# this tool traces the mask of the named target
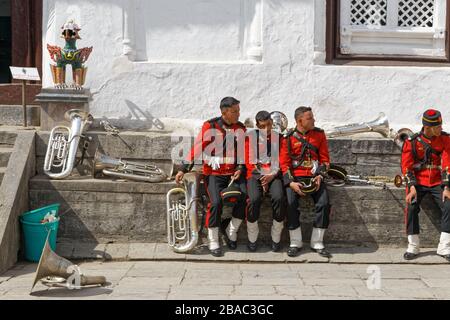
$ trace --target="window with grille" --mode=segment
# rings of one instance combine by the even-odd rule
[[[336,11],[339,15],[337,50],[341,56],[368,56],[375,55],[426,57],[439,59],[446,57],[447,0],[340,0],[336,6]]]

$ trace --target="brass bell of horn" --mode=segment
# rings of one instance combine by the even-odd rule
[[[48,277],[58,277],[67,280],[71,277],[75,277],[75,283],[81,287],[93,285],[102,285],[106,284],[106,278],[103,276],[86,276],[81,273],[77,274],[78,266],[66,259],[61,257],[51,250],[49,243],[49,239],[50,231],[49,231],[40,259],[31,290],[31,292],[39,280]],[[66,282],[66,287],[69,287],[70,284]]]

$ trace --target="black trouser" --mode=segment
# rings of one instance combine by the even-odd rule
[[[327,190],[323,181],[318,191],[308,194],[312,196],[315,206],[315,219],[312,227],[324,229],[328,228],[329,224],[329,218],[331,206],[329,202],[329,198]],[[300,219],[299,199],[301,196],[294,191],[288,186],[286,190],[288,209],[288,229],[291,230],[297,229],[300,225],[299,217]],[[295,182],[299,182],[299,178],[295,177]]]
[[[223,189],[227,188],[231,180],[231,175],[210,175],[205,178],[206,188],[210,201],[208,205],[208,209],[205,224],[206,227],[220,227],[223,205],[220,193]],[[242,195],[240,199],[233,208],[232,212],[232,216],[243,220],[245,217],[245,213],[247,193],[245,177],[241,174],[240,178],[235,182],[239,187],[242,193]]]
[[[434,200],[439,207],[442,213],[441,220],[441,232],[450,233],[450,200],[446,198],[445,202],[442,202],[442,190],[441,186],[427,187],[418,185],[416,188],[417,193],[417,197],[415,202],[407,206],[407,234],[412,235],[419,234],[420,230],[419,219],[420,205],[424,197],[429,193],[431,194]]]
[[[263,188],[260,180],[255,177],[251,177],[247,182],[248,193],[249,199],[247,217],[247,221],[252,223],[258,221],[260,214],[260,210],[263,197]],[[286,215],[286,203],[283,184],[281,178],[275,178],[269,185],[268,191],[270,192],[272,208],[273,212],[273,219],[278,222],[282,222]]]

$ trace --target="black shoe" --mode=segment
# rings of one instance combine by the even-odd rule
[[[332,257],[331,253],[326,250],[325,248],[321,249],[315,249],[311,248],[311,251],[318,253],[319,255],[326,258],[330,258]]]
[[[302,248],[294,247],[289,247],[287,251],[287,255],[290,257],[296,257],[299,253],[301,249]]]
[[[229,249],[232,250],[236,250],[237,248],[237,241],[233,241],[229,239],[227,233],[225,232],[224,234],[225,240]]]
[[[251,242],[249,241],[247,245],[248,250],[251,252],[256,252],[257,250],[257,243],[255,242]]]
[[[450,254],[446,255],[438,255],[441,257],[445,259],[449,262],[450,262]]]
[[[217,248],[217,249],[210,250],[211,255],[215,257],[220,257],[222,256],[222,252],[221,248]]]
[[[411,253],[409,252],[405,252],[404,256],[403,256],[405,260],[412,260],[416,258],[417,258],[418,254]]]
[[[272,240],[271,247],[272,252],[276,252],[280,251],[281,247],[281,246],[280,242],[277,243],[273,241]]]

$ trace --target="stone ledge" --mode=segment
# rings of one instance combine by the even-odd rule
[[[56,252],[67,259],[82,260],[89,260],[94,259],[106,261],[186,261],[258,263],[264,262],[271,263],[323,263],[346,264],[403,264],[428,265],[449,264],[446,260],[436,255],[436,248],[423,248],[421,253],[417,259],[409,261],[403,259],[404,248],[347,246],[328,245],[328,249],[334,257],[328,259],[324,258],[315,253],[310,251],[309,247],[305,246],[298,256],[294,258],[286,256],[286,246],[278,253],[271,252],[269,246],[260,246],[256,252],[250,253],[244,244],[238,245],[237,251],[231,251],[224,247],[224,257],[213,257],[204,244],[196,247],[192,253],[175,254],[166,243],[115,243],[101,244],[77,242],[58,242]]]

